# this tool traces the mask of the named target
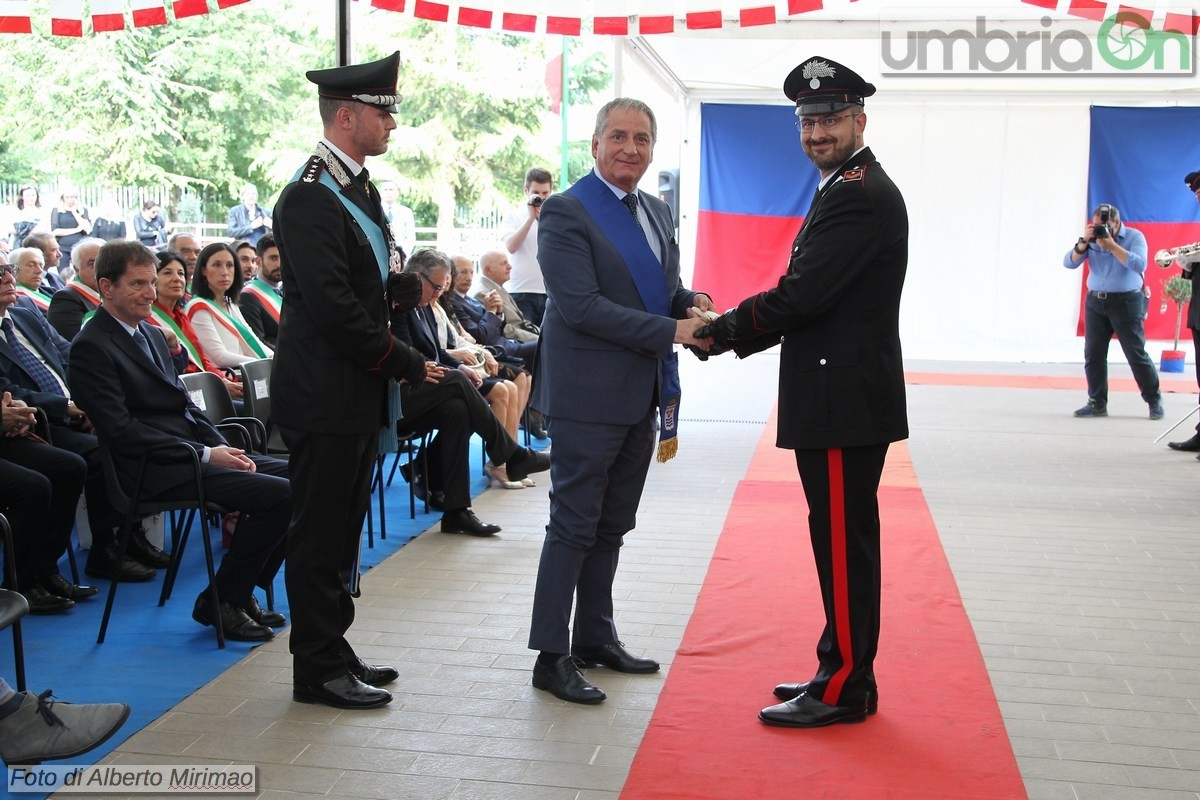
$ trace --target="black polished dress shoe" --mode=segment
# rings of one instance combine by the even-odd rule
[[[548,470],[550,466],[550,456],[543,452],[521,448],[504,463],[509,480],[519,482],[531,474]]]
[[[287,626],[287,621],[284,615],[274,611],[263,610],[255,597],[252,593],[248,604],[241,608],[250,619],[258,624],[272,628],[281,628]]]
[[[379,707],[391,703],[392,695],[388,691],[368,685],[351,674],[347,674],[319,685],[305,684],[294,680],[293,687],[293,700],[304,703],[321,704],[343,709],[366,709]]]
[[[546,665],[540,660],[536,661],[533,670],[532,684],[535,688],[548,691],[558,698],[570,702],[582,704],[596,704],[605,700],[606,696],[604,692],[586,680],[579,670],[579,662],[572,655],[565,655],[555,660],[552,665]]]
[[[791,700],[806,692],[809,685],[808,681],[803,683],[784,683],[776,686],[773,693],[778,698],[785,701]],[[872,689],[867,692],[866,698],[867,710],[869,714],[876,714],[878,710],[878,693],[877,689]]]
[[[74,601],[68,598],[52,594],[40,585],[36,585],[20,592],[27,600],[32,615],[49,615],[63,613],[76,606]]]
[[[441,531],[445,533],[458,533],[481,537],[492,536],[502,530],[500,526],[493,524],[483,523],[469,507],[444,513],[441,522]]]
[[[93,586],[72,584],[60,574],[55,574],[43,576],[39,581],[42,587],[47,590],[50,594],[69,599],[73,601],[92,597],[99,593],[99,589]]]
[[[359,658],[355,664],[348,665],[349,673],[364,683],[377,688],[391,683],[398,679],[399,673],[397,669],[389,665],[368,665]]]
[[[1200,433],[1197,433],[1187,440],[1180,442],[1169,442],[1168,447],[1173,450],[1189,452],[1200,452]]]
[[[260,642],[274,638],[274,632],[271,628],[253,621],[242,609],[236,607],[227,601],[221,600],[217,623],[221,624],[225,639],[235,641]],[[192,612],[193,619],[202,625],[213,626],[214,622],[209,606],[208,590],[206,590],[198,596]]]
[[[653,659],[634,656],[626,650],[620,641],[603,645],[585,646],[573,645],[570,652],[586,666],[604,666],[619,672],[640,674],[657,672],[661,665]]]
[[[140,563],[149,567],[161,569],[170,566],[170,556],[160,549],[149,542],[144,528],[139,523],[132,531],[128,545],[127,556]]]
[[[114,580],[118,579],[123,582],[142,582],[152,580],[156,574],[156,570],[126,556],[120,564],[120,569],[117,568],[117,542],[111,542],[103,546],[94,543],[85,566],[85,574],[92,577]]]
[[[808,728],[825,726],[841,722],[851,723],[865,721],[869,715],[866,703],[852,706],[830,706],[806,694],[801,695],[784,703],[764,708],[759,715],[759,719],[766,724],[785,727]]]

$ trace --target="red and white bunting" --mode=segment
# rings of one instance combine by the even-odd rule
[[[201,15],[209,13],[207,0],[173,0],[172,5],[172,10],[175,18],[180,19],[188,17]]]
[[[130,0],[134,27],[146,27],[166,24],[168,20],[163,0]]]
[[[51,34],[56,36],[79,37],[83,36],[83,5],[82,0],[51,0],[50,4],[51,20]]]
[[[0,0],[0,33],[23,33],[27,34],[32,32],[29,0]]]
[[[122,30],[126,27],[124,13],[124,0],[91,0],[90,8],[93,31],[97,33]]]

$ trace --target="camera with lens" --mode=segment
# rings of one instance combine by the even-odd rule
[[[534,195],[529,201],[528,205],[532,207],[538,207],[542,205],[544,201],[542,197]]]
[[[1093,234],[1095,238],[1100,239],[1111,238],[1111,230],[1110,226],[1111,210],[1110,206],[1101,206],[1098,215],[1101,223],[1093,226]]]

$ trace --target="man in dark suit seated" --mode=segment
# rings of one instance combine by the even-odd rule
[[[259,263],[258,274],[246,282],[238,298],[239,307],[248,324],[258,338],[273,349],[277,346],[282,300],[281,283],[281,257],[273,236],[268,234],[262,237],[256,246]]]
[[[25,595],[32,614],[58,614],[74,607],[76,599],[94,596],[98,590],[94,587],[72,586],[59,572],[57,562],[67,545],[74,522],[75,509],[83,489],[87,465],[79,456],[48,444],[32,433],[35,409],[12,397],[9,387],[5,387],[0,402],[3,417],[0,426],[0,508],[11,523],[15,550],[16,586],[8,587]]]
[[[524,360],[526,370],[532,373],[537,341],[523,341],[504,336],[504,320],[488,309],[478,300],[470,295],[475,273],[473,262],[464,256],[455,256],[451,259],[453,267],[450,302],[457,319],[466,331],[481,345],[504,348],[504,354]]]
[[[232,543],[215,577],[221,605],[213,609],[207,589],[197,598],[192,618],[204,625],[220,624],[229,640],[262,641],[274,637],[271,628],[286,624],[282,615],[261,610],[253,593],[254,585],[269,586],[283,560],[283,544],[292,508],[285,462],[249,454],[230,446],[190,399],[177,374],[160,330],[146,322],[154,300],[157,260],[150,250],[138,242],[118,240],[103,245],[95,266],[103,305],[74,341],[68,375],[74,391],[104,445],[111,450],[119,476],[130,485],[148,448],[165,443],[181,443],[194,449],[201,459],[205,498],[243,514]],[[162,455],[145,474],[142,495],[148,499],[187,499],[193,492],[192,469],[180,456]]]
[[[95,259],[104,240],[96,238],[86,238],[76,244],[71,253],[71,260],[75,273],[65,288],[55,293],[51,299],[47,315],[48,323],[66,340],[72,340],[84,323],[101,303],[95,280]]]
[[[423,433],[436,429],[438,433],[430,447],[428,455],[430,474],[421,477],[431,505],[444,511],[441,528],[443,532],[487,536],[499,532],[501,527],[481,522],[470,509],[469,476],[469,442],[472,433],[480,435],[494,464],[506,464],[509,479],[517,481],[532,473],[549,469],[548,455],[520,447],[508,434],[478,390],[482,380],[474,371],[457,369],[460,363],[440,348],[430,307],[448,281],[451,268],[450,258],[437,250],[420,249],[407,261],[405,271],[421,275],[423,284],[420,306],[393,318],[392,332],[397,338],[421,352],[428,360],[446,367],[436,384],[401,385],[402,429]]]
[[[81,457],[88,465],[85,491],[93,540],[86,568],[87,575],[111,579],[118,571],[123,581],[142,581],[152,579],[156,567],[166,566],[169,558],[146,540],[144,531],[138,526],[126,558],[117,570],[114,529],[122,520],[108,500],[97,441],[85,414],[73,400],[67,381],[70,343],[53,330],[39,311],[23,304],[17,294],[13,276],[6,268],[0,276],[0,378],[11,386],[12,397],[46,412],[52,443]]]

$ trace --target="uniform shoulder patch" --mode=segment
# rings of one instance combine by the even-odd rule
[[[846,182],[855,181],[862,181],[864,176],[864,168],[860,167],[845,171],[842,176],[842,180]]]
[[[300,180],[306,183],[313,183],[319,181],[321,172],[325,165],[323,159],[318,155],[313,154],[305,165],[301,173]]]

